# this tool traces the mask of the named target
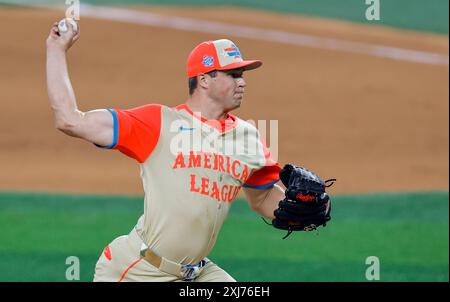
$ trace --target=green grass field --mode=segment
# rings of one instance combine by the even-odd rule
[[[266,226],[257,215],[250,211],[245,201],[239,200],[234,204],[210,258],[240,281],[365,281],[366,261],[367,256],[377,256],[380,261],[380,281],[448,281],[449,239],[449,192],[422,193],[374,194],[359,196],[336,196],[333,201],[332,221],[318,233],[295,233],[283,241],[284,232]],[[103,248],[113,239],[130,231],[143,209],[142,197],[95,196],[79,196],[0,192],[0,226],[2,230],[0,244],[0,281],[65,281],[66,261],[67,256],[79,256],[81,267],[81,281],[88,281],[92,279],[95,263]]]

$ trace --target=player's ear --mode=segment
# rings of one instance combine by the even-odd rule
[[[208,88],[209,84],[209,80],[208,76],[205,75],[205,74],[201,74],[197,76],[198,85],[203,88]]]

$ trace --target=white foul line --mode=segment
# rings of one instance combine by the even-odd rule
[[[207,21],[189,18],[170,16],[164,16],[148,12],[142,12],[126,9],[87,5],[83,4],[81,7],[81,16],[86,16],[100,19],[118,21],[128,23],[146,25],[188,31],[193,31],[233,36],[266,41],[314,48],[363,54],[396,60],[427,64],[440,65],[449,66],[449,56],[444,54],[393,47],[383,45],[349,41],[339,39],[319,37],[310,35],[290,33],[276,30],[259,29],[254,27],[234,25],[218,22]],[[11,2],[8,1],[0,0],[0,2]],[[48,8],[56,8],[55,6],[51,7],[45,6]],[[21,1],[27,3],[30,1]]]
[[[129,23],[147,25],[189,31],[194,31],[234,36],[280,43],[310,47],[315,48],[364,54],[386,58],[420,63],[440,65],[449,65],[449,59],[448,55],[430,52],[413,50],[365,43],[347,41],[338,39],[317,37],[311,35],[297,34],[274,30],[261,29],[253,27],[234,25],[224,23],[198,20],[189,18],[169,16],[163,16],[147,12],[140,12],[131,10],[107,7],[89,6],[83,6],[81,10],[81,15],[93,17],[100,19],[113,20]]]

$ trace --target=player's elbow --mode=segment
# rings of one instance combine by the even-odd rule
[[[69,127],[68,124],[61,120],[57,119],[55,119],[54,122],[54,126],[57,130],[62,131],[63,131]]]
[[[70,136],[76,136],[75,133],[73,125],[72,125],[68,123],[60,122],[56,122],[55,124],[55,128],[60,131]]]
[[[266,207],[260,207],[262,206],[253,208],[251,209],[258,214],[263,217],[271,220],[275,218],[273,211],[273,210],[270,209]]]
[[[56,115],[54,121],[54,125],[56,129],[64,132],[74,127],[75,127],[75,123],[74,123],[67,119],[61,116]]]
[[[274,213],[274,209],[266,204],[262,205],[259,208],[255,209],[255,213],[256,212],[262,216],[269,219],[273,219],[275,218]]]
[[[55,118],[55,122],[54,125],[56,129],[66,134],[67,135],[75,137],[79,137],[78,130],[80,128],[79,123],[73,120],[62,118]]]
[[[278,207],[279,201],[283,199],[284,195],[284,191],[276,185],[274,186],[263,190],[253,191],[249,191],[250,194],[247,195],[251,209],[255,212],[266,218],[270,219],[274,219],[274,212]]]
[[[77,110],[73,111],[64,110],[57,110],[53,109],[54,115],[54,124],[55,128],[63,132],[73,132],[77,129],[82,128],[81,127],[83,123],[83,119],[84,113]]]
[[[260,200],[258,201],[250,201],[249,203],[251,210],[262,216],[266,218],[271,218],[272,214],[271,216],[272,213],[268,213],[267,209],[264,206],[263,202]]]
[[[252,211],[259,213],[261,208],[261,206],[260,202],[249,201],[249,204]]]

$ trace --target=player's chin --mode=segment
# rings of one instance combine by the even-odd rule
[[[237,106],[235,107],[240,107],[243,101],[244,95],[241,93],[237,93],[236,95],[235,93],[234,100],[234,104]]]
[[[234,102],[232,110],[237,109],[241,106],[242,102],[242,100],[235,100],[235,102]]]

